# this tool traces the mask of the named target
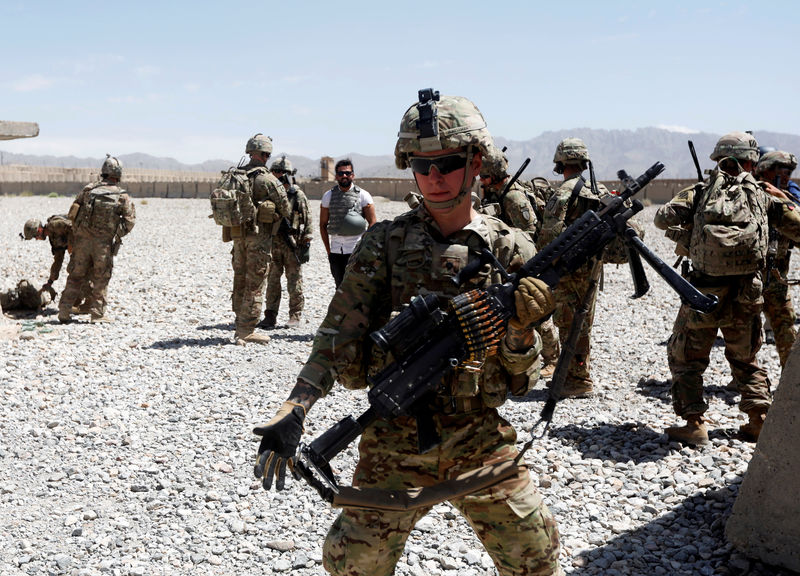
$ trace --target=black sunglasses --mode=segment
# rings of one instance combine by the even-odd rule
[[[413,172],[423,175],[429,175],[432,166],[436,166],[437,170],[442,176],[465,167],[467,160],[467,152],[461,152],[435,157],[410,157],[409,162],[411,168]]]
[[[353,171],[340,170],[336,172],[337,177],[338,176],[349,176],[353,175]]]

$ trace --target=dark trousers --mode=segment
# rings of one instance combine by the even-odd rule
[[[333,253],[329,253],[328,258],[331,272],[335,281],[336,288],[338,288],[342,281],[345,273],[346,266],[349,260],[350,254]]]

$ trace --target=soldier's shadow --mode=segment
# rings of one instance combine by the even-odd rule
[[[194,347],[219,346],[224,345],[232,345],[234,344],[231,338],[215,337],[210,338],[176,338],[154,342],[145,348],[152,349],[176,349],[189,346]]]
[[[56,316],[59,310],[51,308],[46,308],[44,309],[19,309],[5,310],[3,311],[4,315],[14,320],[35,320],[38,316],[45,317],[49,320]]]
[[[222,330],[231,331],[235,329],[235,325],[231,322],[232,323],[223,323],[207,325],[203,325],[197,326],[197,330],[209,331],[210,330]]]
[[[574,569],[570,574],[584,576],[597,576],[612,572],[636,576],[648,576],[659,573],[690,576],[697,574],[747,574],[751,576],[789,576],[794,573],[746,559],[726,542],[724,529],[734,501],[738,493],[738,483],[722,488],[693,494],[667,513],[636,529],[624,531],[601,546],[577,553],[573,559]],[[731,567],[731,555],[737,556],[737,564],[745,564],[737,569]],[[711,550],[703,549],[698,542],[714,543],[715,547]],[[573,555],[566,540],[564,549],[568,555]],[[708,567],[701,572],[698,562]],[[587,514],[585,522],[590,523],[593,519]],[[625,525],[623,521],[617,530],[623,530]],[[710,554],[710,558],[703,558],[702,554]]]
[[[627,422],[620,424],[603,424],[589,428],[568,424],[563,426],[550,428],[550,435],[573,447],[582,453],[583,457],[615,462],[625,462],[632,461],[637,464],[657,461],[667,455],[665,448],[669,442],[664,434],[657,432],[640,422]]]
[[[670,379],[662,380],[642,377],[638,382],[636,388],[636,393],[657,399],[665,404],[671,404],[671,395],[670,393],[671,383]],[[704,385],[704,395],[719,398],[724,401],[727,405],[736,405],[738,392],[729,389],[725,386],[713,385]]]
[[[270,334],[271,339],[284,341],[289,342],[304,342],[313,341],[315,334],[284,334],[272,332]]]

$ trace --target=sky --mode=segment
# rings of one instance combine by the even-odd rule
[[[193,164],[212,159],[238,160],[248,138],[258,131],[273,137],[276,152],[299,155],[392,154],[400,120],[422,87],[470,98],[481,109],[493,134],[517,141],[530,139],[546,131],[574,128],[629,129],[658,126],[680,131],[722,133],[747,129],[800,134],[798,53],[800,1],[683,0],[635,1],[619,0],[382,2],[378,1],[206,2],[1,0],[0,7],[4,64],[0,82],[0,119],[39,122],[38,138],[0,142],[0,149],[13,153],[89,157],[140,152]]]

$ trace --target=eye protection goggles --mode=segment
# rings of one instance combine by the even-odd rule
[[[465,167],[467,160],[467,152],[460,152],[441,156],[431,157],[417,157],[413,156],[409,158],[409,164],[413,172],[423,175],[429,175],[432,166],[435,166],[441,175],[445,175]]]

